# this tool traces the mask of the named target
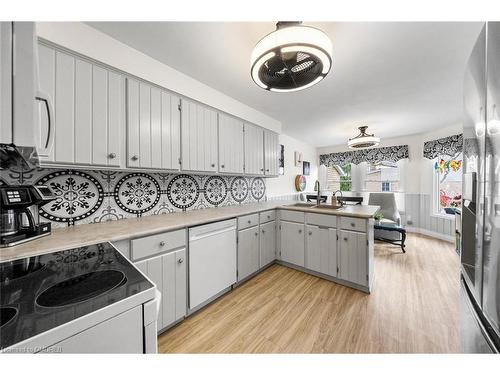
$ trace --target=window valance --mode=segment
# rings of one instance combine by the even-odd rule
[[[343,165],[348,163],[357,164],[364,162],[372,163],[386,161],[396,162],[403,159],[409,158],[408,145],[401,145],[399,146],[383,147],[368,149],[336,153],[324,154],[320,155],[320,165],[326,165],[327,167],[335,165]]]
[[[450,136],[446,137],[435,140],[424,142],[423,156],[429,159],[433,159],[441,155],[453,156],[462,151],[463,147],[463,134],[457,134]]]

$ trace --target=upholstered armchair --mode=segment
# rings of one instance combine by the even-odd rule
[[[383,218],[379,221],[382,223],[393,223],[399,226],[401,225],[401,218],[399,212],[397,208],[396,201],[394,193],[370,193],[368,205],[373,205],[380,206],[380,210],[377,212],[383,215]],[[401,234],[397,232],[392,232],[383,230],[375,229],[375,237],[379,237],[388,239],[393,240],[400,240]]]

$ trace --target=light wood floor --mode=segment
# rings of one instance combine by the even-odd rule
[[[419,235],[409,234],[407,241],[407,254],[401,253],[398,247],[376,242],[375,251],[375,271],[373,291],[370,295],[275,264],[246,283],[185,320],[177,326],[159,337],[159,352],[166,353],[377,353],[458,352],[459,259],[451,244]]]

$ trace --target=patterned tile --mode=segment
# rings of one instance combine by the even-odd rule
[[[49,221],[56,227],[94,223],[143,216],[165,214],[175,212],[249,203],[266,200],[265,180],[259,177],[253,178],[238,176],[199,175],[137,172],[106,170],[38,169],[26,172],[19,172],[14,170],[0,171],[0,184],[48,184],[56,195],[57,199],[40,208],[41,221]]]

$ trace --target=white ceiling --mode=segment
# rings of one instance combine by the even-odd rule
[[[428,131],[459,122],[462,114],[462,81],[466,62],[482,23],[304,23],[319,28],[329,35],[333,43],[333,67],[326,79],[311,88],[293,93],[272,93],[259,88],[251,81],[249,62],[252,49],[259,39],[274,29],[274,23],[176,22],[90,22],[91,26],[152,57],[276,119],[282,122],[285,133],[318,147],[341,144],[357,133],[357,127],[363,124],[369,126],[369,131],[381,137],[391,137]]]

